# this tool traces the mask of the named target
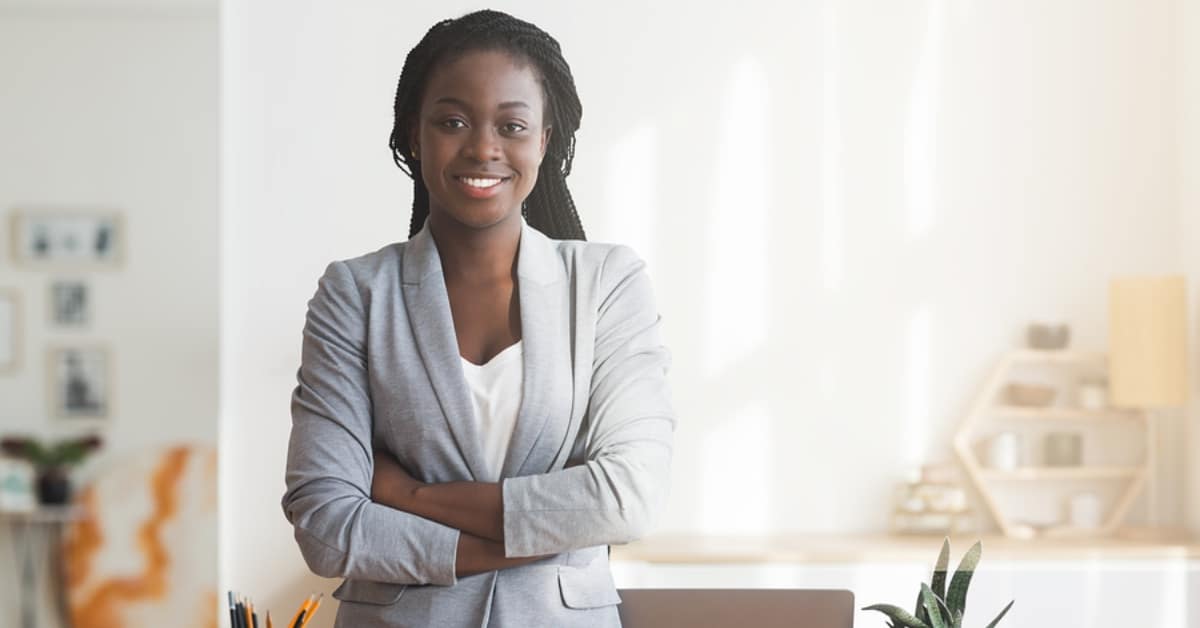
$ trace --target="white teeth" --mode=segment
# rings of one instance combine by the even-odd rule
[[[500,183],[503,179],[495,178],[466,178],[464,177],[460,179],[472,187],[479,188],[490,188]]]

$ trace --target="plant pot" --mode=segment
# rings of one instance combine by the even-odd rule
[[[71,495],[71,488],[69,476],[64,468],[50,468],[40,472],[37,481],[37,485],[39,502],[44,505],[63,505],[69,502]]]

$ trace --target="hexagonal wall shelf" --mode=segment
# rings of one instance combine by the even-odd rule
[[[1144,411],[1107,408],[1090,409],[1068,405],[1050,405],[1046,399],[1026,399],[1026,405],[1017,405],[1008,400],[1009,384],[1021,381],[1013,375],[1023,367],[1040,368],[1068,376],[1107,367],[1107,356],[1058,350],[1019,350],[1010,352],[1001,359],[954,437],[955,450],[992,516],[1005,535],[1017,538],[1040,536],[1068,537],[1106,535],[1114,532],[1149,479],[1155,456],[1153,425]],[[972,438],[981,427],[1000,423],[1011,427],[1010,431],[1050,425],[1069,425],[1083,433],[1111,421],[1133,421],[1140,424],[1140,438],[1127,440],[1124,444],[1135,454],[1137,449],[1143,450],[1138,464],[1101,466],[1080,464],[1072,466],[1018,465],[984,466],[977,457],[976,446],[982,442]],[[1100,480],[1125,483],[1097,528],[1081,528],[1062,525],[1040,530],[1012,519],[1015,513],[1006,512],[996,493],[996,483],[1058,481],[1069,487],[1069,481]]]

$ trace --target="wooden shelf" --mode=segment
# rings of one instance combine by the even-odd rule
[[[1095,353],[1066,350],[1045,350],[1023,349],[1010,352],[1009,359],[1015,363],[1035,363],[1068,364],[1093,363],[1103,364],[1107,363],[1107,356],[1103,353]]]
[[[1090,410],[1070,405],[1037,407],[1012,405],[1001,397],[1007,385],[1025,379],[1014,377],[1023,366],[1048,366],[1058,377],[1048,372],[1043,379],[1059,380],[1093,373],[1098,369],[1107,369],[1108,356],[1101,352],[1020,349],[1008,352],[1001,358],[976,398],[954,437],[954,448],[985,505],[1004,535],[1015,538],[1027,537],[1023,526],[1019,526],[1013,518],[1022,511],[1019,505],[998,500],[995,492],[997,483],[1034,480],[1065,481],[1059,485],[1048,485],[1062,491],[1071,489],[1070,481],[1117,480],[1118,494],[1109,502],[1099,530],[1088,530],[1087,534],[1113,535],[1138,494],[1149,481],[1156,460],[1154,424],[1144,411],[1109,408]],[[1140,455],[1142,461],[1125,466],[1027,467],[1007,471],[985,467],[978,458],[980,451],[976,437],[986,427],[1004,424],[1005,430],[1020,431],[1047,426],[1062,427],[1062,422],[1074,422],[1073,428],[1084,432],[1113,420],[1135,421],[1140,425],[1139,436],[1122,439],[1120,446],[1123,452]],[[1055,533],[1067,536],[1081,535],[1082,531],[1066,528]]]
[[[1144,416],[1139,412],[1116,408],[1098,409],[1089,409],[1069,407],[1032,407],[1005,405],[997,405],[991,407],[991,411],[994,415],[1017,419],[1088,421],[1121,420],[1128,420],[1141,421]]]
[[[1081,467],[1028,467],[1011,470],[982,469],[978,472],[985,479],[1009,480],[1087,479],[1108,479],[1113,478],[1124,479],[1134,477],[1143,471],[1143,467],[1093,466]]]

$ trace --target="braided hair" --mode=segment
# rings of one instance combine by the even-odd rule
[[[410,132],[416,126],[424,88],[435,67],[470,51],[501,50],[531,63],[540,80],[549,124],[553,129],[534,187],[522,205],[522,214],[530,225],[552,238],[587,240],[565,179],[569,175],[574,155],[575,133],[580,124],[582,108],[570,69],[556,40],[535,25],[498,11],[482,10],[435,24],[408,54],[399,79],[394,104],[394,124],[389,143],[396,165],[413,179],[414,189],[410,238],[420,230],[429,214],[429,194],[421,174],[421,163],[412,155]]]

